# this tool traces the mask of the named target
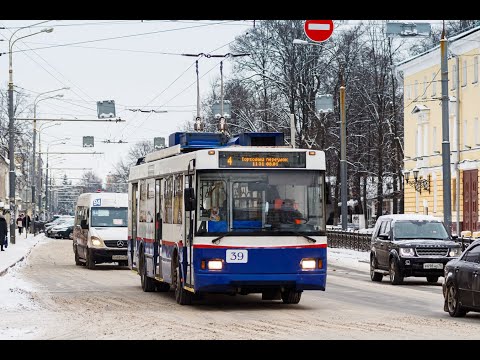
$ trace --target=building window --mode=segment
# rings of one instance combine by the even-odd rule
[[[432,147],[434,152],[437,151],[437,128],[435,127],[433,127],[432,132]]]
[[[433,179],[433,187],[434,191],[433,202],[433,213],[436,213],[437,211],[438,194],[437,179],[435,171],[432,175]]]
[[[467,84],[467,60],[463,60],[462,78],[462,86],[466,86]]]
[[[473,83],[477,83],[478,81],[478,56],[475,56],[474,59],[474,78]]]
[[[406,99],[410,100],[411,98],[411,92],[410,85],[406,85],[405,88],[406,96],[405,94],[406,98]]]
[[[479,128],[479,120],[477,116],[474,120],[474,127],[475,141],[475,145],[478,146],[480,145]]]
[[[418,127],[416,131],[415,144],[415,156],[418,157],[419,155],[419,132]]]
[[[436,95],[436,82],[435,77],[436,79],[436,75],[434,72],[432,75],[432,85],[431,83],[432,89],[432,97],[435,97]]]
[[[457,68],[456,65],[453,65],[452,68],[452,84],[451,89],[456,89],[457,72]]]
[[[417,99],[418,95],[418,80],[415,80],[414,89],[414,99]]]

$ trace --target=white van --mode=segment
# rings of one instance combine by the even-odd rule
[[[73,233],[73,249],[75,256],[75,261],[76,265],[81,265],[85,264],[88,269],[94,269],[96,264],[108,262],[117,262],[121,266],[128,266],[127,249],[127,237],[128,229],[127,224],[128,202],[128,193],[116,193],[100,192],[98,193],[85,193],[80,195],[77,201],[75,213],[75,221]]]

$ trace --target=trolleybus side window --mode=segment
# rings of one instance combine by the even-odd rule
[[[173,218],[173,223],[176,224],[182,224],[183,206],[183,174],[179,174],[174,176],[174,195]]]
[[[163,204],[164,208],[163,221],[166,224],[172,224],[173,222],[173,208],[172,204],[173,198],[173,176],[169,176],[164,179],[164,181]]]

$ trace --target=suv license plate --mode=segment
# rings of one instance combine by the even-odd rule
[[[441,263],[424,263],[423,266],[424,269],[443,269],[443,264]]]
[[[128,259],[127,255],[112,255],[112,260],[126,260]]]

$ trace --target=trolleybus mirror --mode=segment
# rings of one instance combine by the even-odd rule
[[[195,210],[196,204],[195,197],[194,188],[185,188],[184,191],[184,199],[185,211],[191,211]]]

